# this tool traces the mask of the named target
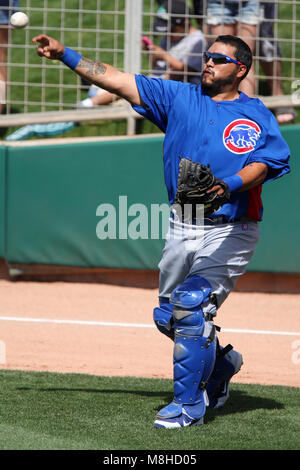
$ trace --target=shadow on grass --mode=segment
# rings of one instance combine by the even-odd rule
[[[205,415],[206,422],[213,421],[216,416],[223,416],[238,413],[242,413],[258,409],[266,410],[271,409],[283,409],[284,405],[280,402],[270,398],[262,397],[258,395],[252,395],[244,391],[238,390],[231,390],[230,396],[226,404],[223,408],[215,409],[216,410],[207,408],[206,417]],[[42,388],[20,387],[17,390],[26,391],[53,392],[73,392],[101,394],[107,394],[112,395],[116,394],[125,395],[132,395],[151,398],[160,397],[163,402],[159,406],[154,408],[156,412],[171,402],[174,394],[169,391],[163,390],[159,391],[139,390],[110,389],[90,388],[63,388],[54,387]]]
[[[173,396],[169,391],[157,391],[135,390],[114,389],[86,388],[74,388],[52,387],[43,388],[23,387],[18,387],[17,390],[22,391],[28,391],[51,392],[78,392],[93,393],[98,394],[96,393],[109,394],[118,394],[122,395],[126,394],[137,395],[144,397],[161,397],[167,401],[167,403],[171,401]]]
[[[221,416],[230,415],[236,413],[242,413],[259,409],[264,410],[284,409],[284,406],[281,402],[271,398],[268,398],[257,395],[252,395],[244,391],[238,390],[232,390],[229,397],[228,401],[224,407],[217,409],[207,409],[206,416],[206,422],[214,420],[216,416]]]
[[[207,408],[205,416],[205,421],[206,423],[214,420],[216,416],[222,416],[229,415],[237,413],[244,413],[250,411],[259,409],[266,410],[283,409],[284,405],[280,402],[273,399],[263,397],[256,395],[251,395],[246,392],[242,391],[231,391],[229,400],[224,407],[217,409],[213,409]],[[172,401],[173,397],[173,394],[169,394],[163,405],[158,407],[156,411],[158,411]]]

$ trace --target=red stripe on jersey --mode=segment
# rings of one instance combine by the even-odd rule
[[[247,217],[251,218],[255,220],[261,220],[262,214],[262,201],[261,199],[262,185],[260,185],[253,188],[248,191],[248,206]]]

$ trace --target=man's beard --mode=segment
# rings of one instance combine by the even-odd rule
[[[214,96],[224,91],[224,87],[228,85],[232,84],[236,76],[235,70],[232,74],[225,78],[213,79],[213,81],[212,82],[207,84],[203,79],[203,71],[202,73],[200,79],[201,77],[201,85],[204,92],[210,96]]]

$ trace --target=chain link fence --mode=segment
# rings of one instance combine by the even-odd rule
[[[89,84],[84,82],[58,61],[48,61],[37,56],[32,38],[38,34],[42,33],[52,36],[87,57],[111,64],[121,70],[149,75],[164,73],[169,76],[172,69],[167,65],[163,71],[153,64],[153,55],[140,39],[146,36],[154,45],[160,45],[167,49],[172,49],[173,39],[170,24],[181,16],[174,14],[167,21],[169,27],[166,33],[156,27],[155,22],[161,1],[155,0],[20,0],[18,9],[28,14],[31,23],[23,30],[14,30],[5,24],[0,24],[0,88],[0,96],[3,106],[0,126],[20,124],[20,115],[36,113],[25,122],[46,122],[48,113],[56,114],[56,122],[70,116],[75,104],[88,96]],[[255,42],[255,95],[272,95],[277,104],[299,106],[298,89],[300,90],[300,2],[296,0],[273,1],[260,2],[260,22],[265,24],[265,30],[258,29],[256,36],[252,38]],[[190,62],[186,61],[176,80],[192,81],[199,78],[203,50],[209,46],[214,37],[211,25],[207,24],[209,0],[192,0],[187,2],[185,14],[194,29],[199,30],[197,47],[191,48],[189,54]],[[13,10],[15,4],[14,0],[0,1],[0,10]],[[77,119],[88,119],[88,113],[81,113]],[[188,36],[188,23],[186,23],[186,36]],[[180,49],[176,54],[180,58]],[[220,3],[225,8],[224,0]]]

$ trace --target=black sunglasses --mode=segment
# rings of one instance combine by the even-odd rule
[[[208,51],[207,51],[203,53],[203,59],[206,64],[210,59],[217,65],[221,64],[234,63],[240,65],[245,65],[241,62],[230,57],[222,54],[220,53],[212,53]]]

